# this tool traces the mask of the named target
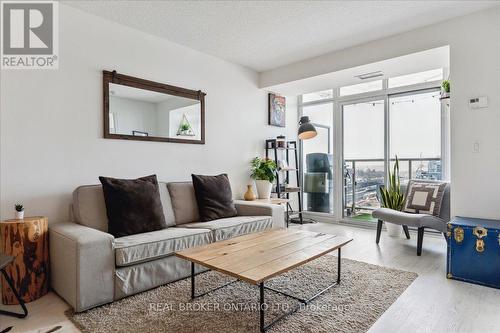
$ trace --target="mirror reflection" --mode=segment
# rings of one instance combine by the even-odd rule
[[[182,139],[187,140],[201,140],[201,102],[197,100],[117,84],[109,83],[109,133],[114,134]]]

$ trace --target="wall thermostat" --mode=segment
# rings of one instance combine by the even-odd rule
[[[474,97],[469,99],[469,107],[472,109],[488,108],[488,98],[485,96],[481,97]]]

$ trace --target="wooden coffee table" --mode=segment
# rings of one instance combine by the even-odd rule
[[[277,322],[298,310],[302,304],[307,304],[322,294],[340,283],[341,265],[341,248],[352,240],[351,238],[301,230],[282,229],[278,230],[270,230],[238,237],[176,252],[176,256],[191,261],[191,299],[200,297],[240,280],[259,286],[260,294],[259,310],[260,314],[260,331],[265,332]],[[335,250],[339,250],[337,262],[338,268],[336,281],[310,298],[304,299],[264,286],[265,281]],[[211,269],[238,279],[201,294],[195,294],[195,263]],[[275,319],[269,324],[265,323],[264,318],[266,305],[264,295],[265,288],[297,300],[302,303]]]

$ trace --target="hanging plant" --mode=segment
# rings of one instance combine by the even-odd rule
[[[184,113],[179,126],[177,133],[177,136],[195,136],[195,134],[185,114]]]
[[[450,81],[448,80],[444,80],[441,85],[441,86],[443,90],[443,92],[448,93],[450,93]]]

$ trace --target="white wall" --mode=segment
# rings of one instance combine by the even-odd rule
[[[249,181],[248,163],[252,157],[264,154],[264,139],[283,133],[283,129],[267,126],[267,93],[258,88],[258,74],[247,69],[178,45],[102,19],[60,4],[60,70],[32,70],[2,71],[0,82],[1,159],[0,166],[0,218],[5,219],[13,216],[13,205],[17,202],[24,202],[28,215],[47,215],[52,223],[67,220],[72,191],[80,184],[97,184],[99,175],[132,178],[155,173],[163,181],[189,180],[191,173],[209,174],[228,173],[232,184],[235,198],[243,194]],[[138,77],[206,92],[206,145],[195,145],[103,139],[102,106],[102,69],[112,70]],[[296,115],[290,106],[288,120],[290,133],[296,133]]]
[[[136,100],[114,96],[110,96],[109,101],[110,105],[110,109],[113,113],[115,125],[115,130],[117,134],[121,134],[132,135],[133,131],[147,132],[151,136],[158,136],[157,125],[159,123],[157,117],[156,104],[154,103]]]
[[[158,103],[157,106],[157,111],[158,131],[158,135],[166,137],[170,136],[170,111],[168,108],[164,108],[163,103]]]
[[[266,87],[362,65],[446,45],[450,45],[450,77],[452,84],[451,113],[451,173],[452,189],[451,194],[452,214],[457,215],[500,219],[500,133],[498,129],[500,125],[500,7],[495,7],[484,11],[399,35],[383,39],[262,73],[260,80],[260,87]],[[468,98],[478,96],[489,96],[489,109],[471,111],[468,107]],[[480,142],[480,153],[473,153],[474,142]]]

